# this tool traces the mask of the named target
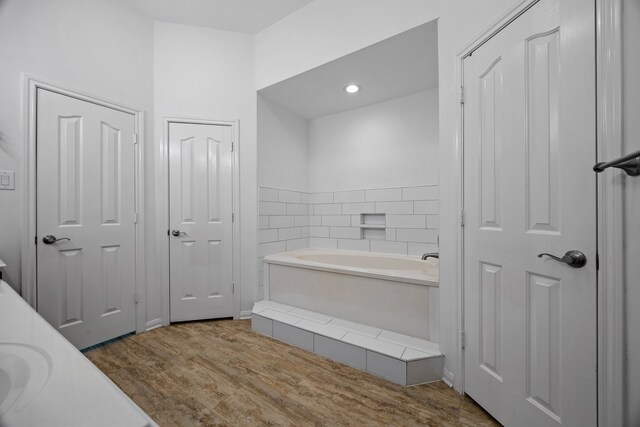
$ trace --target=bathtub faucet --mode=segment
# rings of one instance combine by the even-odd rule
[[[434,258],[439,259],[439,253],[426,253],[422,255],[422,260],[425,260],[430,257]]]

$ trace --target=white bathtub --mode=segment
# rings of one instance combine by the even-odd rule
[[[363,324],[438,342],[438,295],[439,267],[438,260],[431,258],[425,261],[415,257],[364,252],[327,250],[311,248],[271,255],[264,258],[264,297],[271,300]]]

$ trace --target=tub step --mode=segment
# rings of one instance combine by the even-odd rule
[[[440,380],[442,376],[444,364],[444,356],[440,351],[437,343],[333,317],[268,300],[256,302],[252,311],[252,329],[257,332],[277,339],[336,361],[355,367],[404,386],[408,386]]]

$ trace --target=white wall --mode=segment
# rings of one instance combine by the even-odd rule
[[[260,89],[313,68],[437,18],[440,0],[317,0],[289,15],[256,35],[256,88]]]
[[[156,22],[154,26],[154,64],[155,116],[156,166],[160,163],[160,143],[163,138],[162,120],[166,117],[190,117],[211,119],[240,120],[240,215],[241,275],[239,284],[241,291],[241,311],[249,312],[257,296],[258,286],[256,262],[257,254],[257,190],[256,93],[254,87],[254,44],[252,35],[206,28]],[[165,317],[168,292],[168,267],[162,251],[157,251],[154,272],[160,289],[150,289],[147,298],[147,322],[152,324],[170,321]],[[159,196],[167,190],[158,184],[157,189]],[[163,181],[159,175],[156,182]]]
[[[20,170],[23,148],[21,96],[22,92],[21,72],[59,86],[112,100],[125,105],[148,112],[152,110],[153,87],[151,78],[153,74],[152,47],[153,41],[152,22],[131,10],[119,0],[58,0],[54,2],[46,0],[2,0],[0,7],[0,169],[16,171],[16,191],[0,191],[0,256],[8,265],[4,278],[18,291],[21,286],[21,210],[22,184]],[[152,177],[153,168],[147,168],[147,178]],[[145,200],[148,205],[153,199],[149,197]],[[147,130],[152,129],[147,121]]]
[[[640,425],[640,354],[640,265],[638,261],[640,254],[640,177],[624,177],[625,192],[625,232],[628,237],[625,242],[626,323],[627,321],[626,338],[627,353],[625,363],[625,371],[627,394],[625,405],[626,413],[625,425],[632,426]],[[637,74],[640,67],[640,49],[637,42],[640,38],[640,0],[623,0],[623,127],[623,153],[640,150],[640,81]],[[613,172],[622,176],[622,172]]]
[[[258,183],[262,187],[300,191],[304,192],[308,191],[309,183],[308,165],[309,159],[309,149],[308,142],[309,124],[307,120],[272,101],[258,94],[257,126],[258,130]]]
[[[429,90],[312,120],[309,126],[309,192],[316,192],[393,187],[406,187],[438,183],[438,90]]]

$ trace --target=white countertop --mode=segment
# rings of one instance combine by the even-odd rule
[[[150,418],[80,352],[30,307],[6,282],[0,281],[0,426],[119,426],[157,426]]]

